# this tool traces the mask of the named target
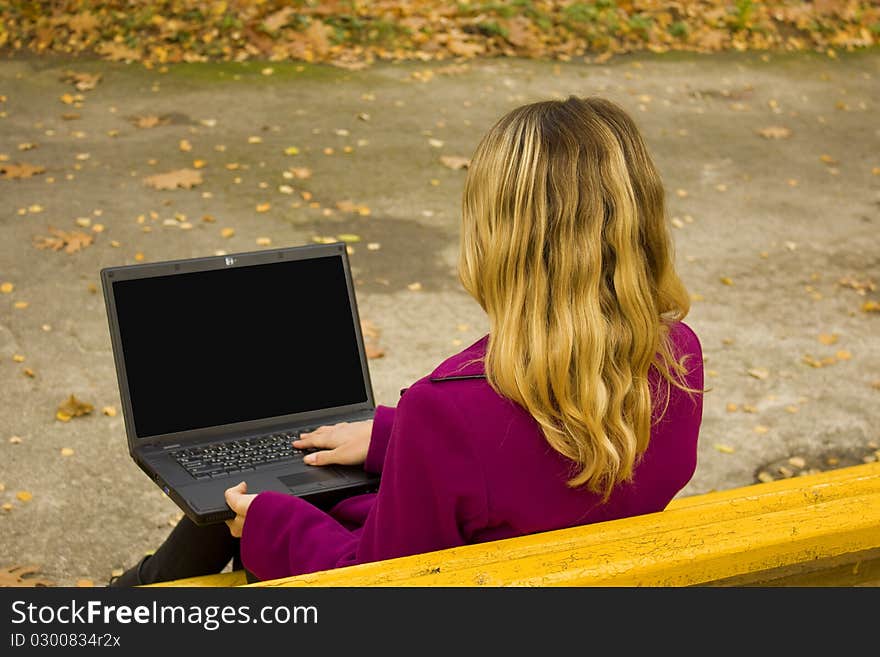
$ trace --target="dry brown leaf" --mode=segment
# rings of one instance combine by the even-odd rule
[[[790,129],[783,126],[769,126],[759,130],[756,133],[767,139],[785,139],[790,137],[792,133]]]
[[[844,287],[848,287],[856,291],[856,293],[863,296],[868,292],[877,290],[876,284],[870,279],[858,279],[852,276],[846,276],[839,279],[838,284]]]
[[[769,374],[768,370],[764,368],[752,368],[747,371],[749,375],[755,378],[763,380],[768,378]]]
[[[66,400],[59,405],[56,414],[56,418],[67,423],[71,418],[90,414],[95,409],[91,404],[81,401],[72,394]]]
[[[63,74],[62,80],[64,81],[73,83],[76,89],[80,91],[85,91],[94,89],[103,76],[99,73],[95,74],[76,72],[69,70]]]
[[[8,179],[20,179],[29,178],[35,175],[44,173],[46,168],[38,165],[32,165],[25,163],[20,164],[4,163],[0,163],[0,177]]]
[[[296,13],[296,9],[289,6],[281,9],[271,14],[264,19],[262,24],[265,30],[269,32],[275,32],[285,25],[285,24],[291,16]]]
[[[823,333],[818,336],[818,341],[825,345],[831,345],[835,344],[838,340],[839,335],[835,334],[827,334]]]
[[[840,163],[835,158],[827,154],[823,154],[819,158],[821,162],[825,163],[827,165],[834,165]]]
[[[380,332],[378,328],[371,320],[367,319],[362,319],[360,323],[363,335],[367,338],[371,338],[375,339],[379,337]]]
[[[469,167],[470,162],[469,158],[458,156],[441,156],[440,160],[443,165],[453,170],[466,169]]]
[[[384,357],[385,353],[384,348],[381,347],[374,343],[365,343],[365,351],[368,359],[376,359]]]
[[[176,170],[161,174],[157,174],[143,179],[147,185],[158,190],[171,190],[179,188],[184,188],[189,189],[202,183],[203,180],[200,172],[194,169],[184,168],[185,169]]]
[[[105,41],[95,48],[95,52],[102,55],[111,61],[136,61],[141,59],[141,54],[139,50],[136,50],[115,42]]]
[[[94,240],[94,236],[90,234],[80,231],[64,231],[49,226],[48,231],[52,236],[35,236],[33,242],[34,247],[41,250],[48,249],[59,251],[63,249],[65,253],[72,254],[77,252],[91,245]]]
[[[106,416],[111,417],[115,417],[117,414],[117,409],[113,406],[106,406],[102,408],[102,413]]]
[[[291,167],[289,170],[295,179],[306,179],[311,178],[312,174],[311,168],[303,167]]]
[[[18,565],[0,568],[0,587],[49,587],[54,586],[54,583],[37,577],[27,577],[39,572],[39,566],[23,566]]]
[[[147,129],[166,124],[170,121],[169,117],[153,115],[146,115],[142,116],[133,116],[129,118],[129,121],[138,128]]]

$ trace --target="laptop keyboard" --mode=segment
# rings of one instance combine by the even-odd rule
[[[283,432],[269,435],[176,450],[168,453],[194,477],[198,480],[227,477],[236,473],[253,471],[285,462],[301,459],[306,454],[317,450],[312,449],[300,450],[294,448],[290,443],[298,437],[298,432]]]

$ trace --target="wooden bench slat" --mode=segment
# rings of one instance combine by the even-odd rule
[[[622,585],[681,586],[786,580],[822,581],[822,572],[827,571],[826,581],[861,581],[871,577],[873,560],[880,557],[880,462],[672,500],[663,512],[462,547],[257,583],[248,586],[475,586]],[[157,586],[237,586],[246,584],[243,572],[165,583]],[[860,577],[857,563],[867,563]]]
[[[554,553],[563,553],[593,545],[601,545],[611,540],[637,539],[674,531],[696,534],[703,532],[703,526],[722,521],[735,521],[761,514],[781,512],[827,501],[880,491],[880,463],[864,465],[710,494],[661,512],[487,543],[466,546],[390,560],[257,583],[251,586],[299,586],[303,585],[342,586],[398,585],[407,580],[422,577],[435,571],[457,572],[478,563],[484,570],[495,564],[505,565],[535,555],[539,557]]]

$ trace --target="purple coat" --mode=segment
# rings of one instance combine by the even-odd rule
[[[486,335],[405,390],[397,407],[377,406],[365,470],[382,474],[378,492],[345,499],[327,513],[296,497],[276,492],[262,492],[252,502],[242,531],[241,552],[244,565],[262,581],[299,574],[660,511],[688,483],[696,467],[697,443],[702,414],[702,399],[672,387],[668,407],[662,420],[653,426],[649,447],[636,467],[632,481],[618,486],[604,505],[596,494],[566,486],[573,464],[548,446],[536,422],[523,408],[498,395],[485,380],[482,361],[470,362],[485,355]],[[700,390],[703,386],[702,354],[698,337],[682,322],[671,330],[677,356],[690,353],[688,386]],[[648,376],[652,391],[656,388],[661,376],[652,368]]]

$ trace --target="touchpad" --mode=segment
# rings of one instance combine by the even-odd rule
[[[345,477],[336,470],[331,468],[311,468],[307,471],[284,476],[278,478],[284,485],[291,489],[298,488],[311,484],[318,484],[326,482],[338,482]]]

